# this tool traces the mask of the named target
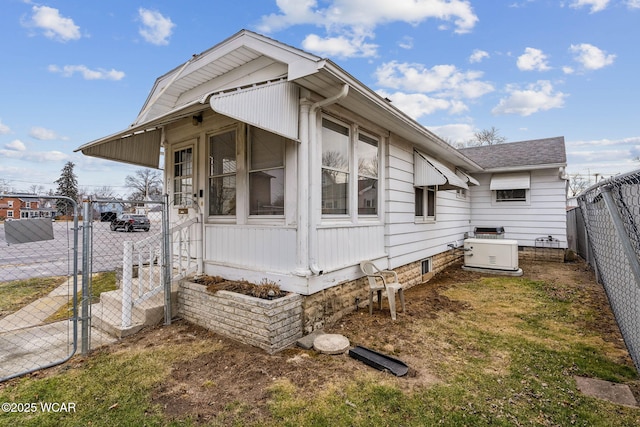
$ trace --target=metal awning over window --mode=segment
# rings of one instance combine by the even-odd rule
[[[491,178],[490,186],[490,190],[501,190],[524,189],[530,189],[530,174],[527,172],[520,172],[516,173],[494,174]]]
[[[463,180],[454,172],[444,165],[431,157],[418,151],[414,151],[414,186],[419,187],[437,185],[442,190],[456,189],[459,188],[468,189],[467,183]]]
[[[456,169],[456,173],[461,179],[469,184],[478,186],[479,184],[480,186],[479,181],[478,181],[474,178],[463,171],[458,169]]]
[[[298,85],[285,81],[279,81],[275,83],[266,83],[224,92],[212,95],[209,102],[212,109],[216,112],[293,140],[298,140],[299,92]]]

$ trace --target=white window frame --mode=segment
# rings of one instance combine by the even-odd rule
[[[285,217],[286,197],[287,186],[286,183],[287,179],[286,156],[286,152],[288,140],[286,137],[280,136],[268,131],[252,126],[248,126],[246,143],[247,155],[247,203],[250,204],[251,197],[251,174],[258,172],[265,172],[277,170],[282,170],[283,181],[283,199],[282,214],[251,214],[251,206],[248,206],[247,211],[249,218],[262,219],[269,219],[271,218],[280,220]],[[253,155],[252,144],[253,129],[273,134],[276,138],[282,138],[282,149],[281,153],[282,165],[270,167],[252,169],[252,159]]]
[[[422,193],[421,201],[415,200],[416,204],[422,202],[422,215],[415,215],[415,222],[432,223],[436,222],[437,212],[437,196],[438,190],[437,186],[424,186],[422,187],[414,187],[414,191],[421,189]],[[433,200],[433,211],[430,215],[429,210],[429,194],[432,194]],[[417,193],[415,193],[415,197],[417,198]]]
[[[337,209],[336,205],[339,205],[341,200],[335,199],[331,201],[325,201],[322,193],[320,197],[321,203],[322,217],[336,219],[348,219],[353,211],[352,195],[353,177],[353,168],[352,164],[354,155],[353,152],[353,139],[354,131],[353,127],[346,123],[329,116],[323,116],[320,125],[321,133],[324,126],[324,122],[327,121],[336,125],[344,128],[348,130],[347,139],[347,150],[346,169],[342,169],[335,167],[325,166],[322,157],[324,141],[321,141],[321,152],[320,164],[321,174],[325,174],[325,170],[330,172],[332,171],[337,173],[346,175],[346,184],[344,188],[346,192],[345,205],[345,212],[335,213],[325,213],[323,209]]]
[[[192,145],[175,148],[172,153],[172,169],[173,173],[172,180],[173,206],[193,206],[193,195],[195,180],[194,172],[195,164],[195,147]],[[186,164],[186,162],[176,162],[176,154],[180,152],[186,152],[191,149],[191,167],[190,174],[181,175],[177,176],[175,173],[177,164],[178,165]],[[180,187],[181,191],[177,192],[176,189],[177,180],[181,181],[191,179],[191,189],[188,193],[181,190],[188,187],[183,187],[181,182]]]
[[[14,218],[14,214],[13,210],[8,210],[7,213],[7,218]]]
[[[238,156],[238,149],[242,144],[246,144],[246,138],[243,138],[242,128],[237,124],[233,126],[220,129],[207,135],[206,141],[207,159],[209,159],[207,167],[207,188],[208,192],[207,205],[207,214],[209,218],[214,218],[217,220],[230,220],[234,221],[239,215],[239,207],[240,198],[237,196],[242,193],[239,190],[241,173],[246,170],[241,162],[243,161],[242,157]],[[212,175],[211,166],[211,139],[216,136],[225,134],[231,132],[235,132],[235,143],[234,147],[235,159],[235,171],[220,174]],[[210,210],[211,208],[211,179],[235,176],[235,196],[236,204],[233,214],[211,214]]]
[[[506,189],[502,190],[492,190],[492,204],[506,207],[511,206],[526,206],[530,205],[530,189]],[[503,191],[524,191],[525,193],[524,198],[512,198],[498,199],[498,193]]]
[[[362,218],[378,218],[380,210],[380,184],[381,180],[380,176],[381,162],[381,139],[367,131],[358,128],[354,134],[354,140],[355,144],[353,157],[354,159],[356,174],[355,182],[356,194],[355,206],[357,211],[356,215]],[[377,169],[375,177],[370,175],[361,174],[359,169],[358,146],[360,144],[365,144],[374,145],[369,142],[361,140],[361,136],[376,143]],[[360,213],[358,187],[361,176],[364,177],[376,180],[376,195],[375,206],[370,206],[375,208],[375,213]]]
[[[337,119],[329,115],[323,115],[320,127],[324,127],[324,120],[348,129],[348,144],[347,149],[348,157],[346,170],[336,169],[324,166],[320,158],[320,166],[321,172],[334,170],[347,175],[346,196],[346,213],[322,213],[322,219],[330,221],[350,221],[354,223],[376,221],[381,218],[381,195],[382,171],[383,167],[382,158],[382,149],[383,139],[371,131],[361,128],[355,123],[349,124],[342,120]],[[361,141],[361,135],[365,138],[376,142],[378,166],[377,164],[376,188],[377,192],[375,206],[375,213],[359,213],[359,181],[362,176],[359,170],[358,143],[374,145],[366,141]],[[338,200],[328,201],[323,200],[321,195],[321,209],[328,208],[334,208]]]

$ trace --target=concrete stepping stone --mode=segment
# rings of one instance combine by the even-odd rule
[[[313,345],[313,348],[317,351],[323,354],[335,355],[344,353],[350,348],[350,343],[348,339],[342,335],[338,334],[322,334],[315,338]]]
[[[633,394],[628,385],[613,383],[608,381],[597,379],[574,376],[578,388],[583,394],[612,402],[618,404],[626,406],[637,407],[638,405]]]

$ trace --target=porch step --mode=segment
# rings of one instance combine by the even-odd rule
[[[133,306],[132,311],[132,317],[131,326],[124,328],[122,326],[122,289],[106,292],[100,294],[100,302],[92,304],[91,310],[92,316],[92,326],[118,338],[122,338],[136,333],[146,326],[156,325],[164,319],[164,294],[161,292],[141,303]],[[177,301],[177,290],[172,292],[171,301],[173,302]],[[174,302],[173,313],[176,308]]]

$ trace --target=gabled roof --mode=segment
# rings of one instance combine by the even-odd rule
[[[482,167],[483,169],[491,171],[502,170],[512,170],[535,169],[566,166],[567,162],[566,157],[564,137],[557,137],[500,144],[482,146],[465,148],[458,150],[464,155]]]
[[[246,97],[251,87],[257,87],[255,98],[276,100],[284,98],[279,96],[266,96],[268,88],[277,88],[275,82],[284,81],[309,91],[319,97],[329,98],[338,94],[347,84],[349,93],[338,102],[342,107],[360,114],[429,153],[470,172],[479,171],[480,167],[437,136],[408,116],[375,92],[360,82],[333,62],[250,31],[243,30],[200,54],[194,56],[186,62],[157,79],[138,116],[131,126],[119,132],[90,142],[76,149],[87,155],[152,167],[158,167],[163,126],[209,109],[228,115],[230,111],[242,111],[246,116]],[[279,118],[271,118],[271,124],[277,123]],[[274,132],[274,125],[267,129]],[[222,112],[217,107],[224,107]]]

